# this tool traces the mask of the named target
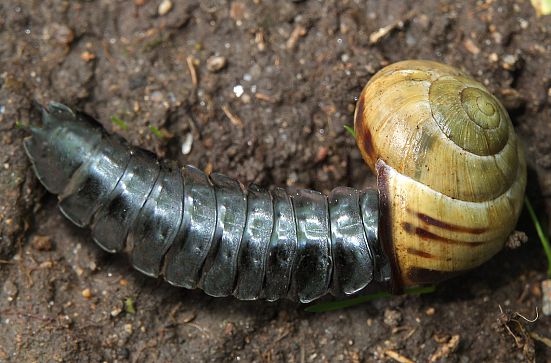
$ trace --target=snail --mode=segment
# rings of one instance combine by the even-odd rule
[[[360,190],[338,186],[327,196],[313,190],[300,190],[290,193],[279,187],[268,191],[256,185],[245,187],[237,181],[218,173],[209,175],[190,165],[180,168],[174,161],[160,160],[153,154],[133,146],[117,135],[107,133],[92,117],[55,102],[42,109],[42,127],[33,126],[24,146],[36,175],[47,190],[58,195],[60,211],[78,227],[90,226],[93,240],[107,252],[127,252],[134,267],[148,276],[162,277],[171,284],[191,289],[198,288],[213,296],[233,296],[245,300],[287,298],[306,303],[329,293],[339,296],[358,293],[375,281],[382,282],[398,293],[403,287],[437,282],[480,265],[499,251],[515,225],[520,212],[526,180],[526,165],[523,152],[504,107],[486,88],[459,70],[436,62],[411,60],[395,63],[380,70],[367,84],[358,100],[354,118],[356,140],[362,156],[377,177],[377,189]]]
[[[378,238],[391,262],[394,289],[399,290],[404,287],[440,281],[480,265],[499,251],[516,224],[521,210],[526,182],[526,164],[524,154],[505,108],[485,87],[457,69],[436,62],[412,60],[395,63],[381,70],[372,78],[362,92],[355,112],[355,126],[358,146],[365,161],[377,175],[381,221]]]

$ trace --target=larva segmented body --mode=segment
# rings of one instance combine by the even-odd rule
[[[109,134],[92,118],[58,103],[50,103],[47,109],[43,109],[43,128],[32,128],[32,137],[25,141],[25,147],[36,174],[48,191],[59,195],[59,208],[67,218],[80,227],[91,226],[93,240],[106,251],[129,253],[134,268],[150,276],[162,276],[171,284],[192,289],[199,287],[212,296],[234,296],[243,300],[288,298],[302,302],[309,302],[329,292],[336,295],[356,293],[367,286],[373,279],[386,280],[389,274],[385,259],[379,249],[377,240],[378,212],[378,195],[376,190],[361,191],[343,187],[335,188],[328,197],[312,190],[301,190],[291,194],[280,188],[268,192],[255,185],[244,188],[239,182],[221,174],[207,175],[193,166],[178,167],[174,161],[158,161],[153,154],[129,145],[119,137]]]

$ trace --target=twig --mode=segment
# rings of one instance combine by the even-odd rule
[[[292,30],[291,34],[286,43],[286,49],[291,50],[295,49],[298,42],[299,38],[305,36],[307,32],[307,29],[302,25],[298,25]]]
[[[534,332],[531,332],[530,335],[532,338],[544,344],[550,348],[551,348],[551,339],[544,336],[542,336]]]
[[[527,322],[529,323],[533,323],[538,320],[539,316],[539,313],[537,307],[536,308],[536,315],[534,319],[532,320],[529,319],[525,317],[521,314],[519,312],[515,312],[515,314],[523,319]]]
[[[191,75],[192,81],[192,85],[195,87],[197,87],[198,83],[198,79],[197,74],[192,56],[188,56],[186,59],[186,62]]]
[[[384,37],[391,32],[396,29],[400,30],[415,16],[415,12],[411,11],[402,19],[383,27],[374,32],[370,34],[369,39],[369,45],[373,45],[377,43]]]
[[[228,118],[232,124],[241,128],[245,127],[244,126],[240,118],[231,112],[228,105],[224,105],[223,104],[222,109],[224,113]]]
[[[402,363],[415,363],[414,361],[400,354],[395,351],[391,350],[386,350],[385,353],[387,356],[396,361]]]
[[[274,97],[265,93],[257,92],[255,95],[255,96],[258,100],[265,101],[271,103],[276,103],[277,101],[278,100]]]

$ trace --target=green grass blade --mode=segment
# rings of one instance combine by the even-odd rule
[[[388,298],[394,295],[390,293],[386,292],[377,292],[372,294],[366,295],[344,300],[326,302],[313,305],[305,308],[306,313],[307,312],[319,313],[332,311],[346,308],[382,298]],[[431,293],[435,291],[435,286],[429,286],[425,287],[420,287],[410,288],[405,290],[405,294],[410,295],[417,295]]]
[[[345,130],[350,134],[352,135],[352,137],[356,138],[356,136],[354,128],[348,125],[344,125]]]
[[[125,311],[130,314],[134,314],[136,313],[135,302],[133,298],[129,297],[125,299],[124,304]]]
[[[152,133],[157,137],[159,138],[163,138],[163,134],[162,133],[157,127],[150,125],[149,128]]]
[[[29,127],[22,122],[23,121],[17,120],[15,124],[16,128],[19,129],[26,129]]]
[[[544,231],[530,202],[526,196],[525,201],[525,205],[528,211],[534,225],[539,238],[542,245],[547,258],[548,267],[547,271],[547,275],[551,278],[551,245]]]
[[[116,125],[123,130],[127,130],[128,128],[128,126],[123,120],[116,116],[111,116],[111,119],[112,123]]]

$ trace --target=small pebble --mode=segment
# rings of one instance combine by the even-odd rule
[[[173,6],[172,2],[169,0],[163,0],[160,4],[158,8],[158,14],[161,16],[163,16],[170,12]]]
[[[203,171],[204,171],[205,174],[210,175],[212,173],[213,169],[213,165],[210,161],[206,166]]]
[[[469,38],[467,38],[463,43],[463,44],[467,51],[469,51],[471,54],[476,55],[480,53],[480,48]]]
[[[130,354],[130,350],[127,348],[120,348],[117,352],[120,358],[126,360],[129,358]]]
[[[241,101],[246,104],[250,103],[251,101],[251,96],[249,94],[245,94],[241,97]]]
[[[207,69],[211,72],[217,72],[223,69],[226,65],[226,58],[221,56],[212,56],[207,59]]]
[[[82,290],[82,295],[85,299],[89,299],[92,298],[93,295],[90,289],[89,288],[85,288],[87,289]]]
[[[150,96],[150,100],[154,102],[160,103],[164,101],[164,97],[162,93],[163,92],[157,91],[153,91]]]
[[[503,40],[503,37],[501,33],[496,31],[497,32],[492,33],[491,36],[495,43],[497,44],[501,44]]]
[[[328,155],[329,151],[330,150],[326,147],[320,147],[316,155],[315,162],[320,162],[326,159]]]
[[[235,325],[231,322],[227,322],[224,328],[224,333],[226,336],[230,336],[234,334],[235,330]]]
[[[4,293],[9,297],[12,299],[18,294],[18,289],[14,282],[10,280],[7,280],[4,284],[3,289]]]
[[[55,24],[54,22],[50,28],[46,28],[51,31],[53,31],[51,35],[56,42],[63,45],[69,45],[73,42],[74,38],[74,33],[70,28],[65,25],[59,24]]]
[[[132,334],[133,330],[133,328],[132,324],[125,324],[124,327],[125,332],[129,334]]]
[[[230,17],[235,20],[238,26],[242,25],[242,20],[246,17],[247,11],[247,7],[244,2],[237,1],[233,1],[230,8]]]
[[[528,241],[528,237],[527,236],[524,232],[515,230],[509,235],[508,239],[505,244],[506,247],[510,249],[515,249],[519,247]],[[514,108],[510,106],[509,107],[505,101],[504,103],[505,107],[509,110],[513,110]],[[504,101],[506,100],[505,98]]]
[[[120,307],[115,307],[110,313],[111,316],[114,317],[118,316],[122,311],[122,308]]]
[[[508,54],[504,56],[502,60],[502,67],[507,70],[514,70],[516,67],[518,60],[518,56],[510,54]]]
[[[386,309],[384,313],[384,321],[385,325],[392,327],[398,326],[402,320],[402,316],[401,312],[397,310],[387,309]]]
[[[178,319],[178,323],[181,324],[186,324],[192,321],[196,318],[196,313],[194,312],[188,311],[190,312],[184,312],[183,314],[179,314]]]
[[[208,137],[203,140],[203,144],[205,148],[210,149],[214,146],[214,140],[212,138]]]
[[[81,53],[80,57],[83,61],[88,62],[89,62],[95,59],[96,57],[96,55],[95,54],[90,52],[91,51],[83,51],[85,52]]]
[[[531,283],[530,291],[533,296],[537,298],[541,297],[542,296],[542,292],[541,287],[539,283],[533,283],[532,285]]]
[[[53,246],[51,239],[47,236],[42,236],[38,235],[33,238],[31,243],[33,248],[38,251],[51,251]]]
[[[244,90],[243,86],[239,85],[237,85],[233,87],[233,91],[236,97],[238,97],[238,98],[242,96],[244,92]]]
[[[435,309],[434,307],[430,307],[425,310],[425,314],[428,316],[433,316],[435,313]]]
[[[40,263],[39,268],[42,269],[49,269],[53,267],[53,261],[49,260],[47,261],[43,261],[45,262]]]
[[[185,136],[183,143],[182,141],[181,151],[183,155],[188,155],[191,151],[193,143],[193,137],[192,133],[187,133]]]
[[[542,290],[543,296],[542,311],[545,316],[551,316],[551,279],[547,279],[542,282]]]

